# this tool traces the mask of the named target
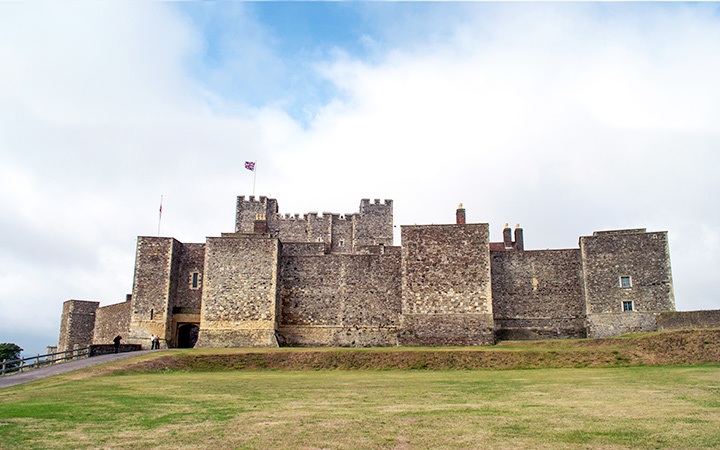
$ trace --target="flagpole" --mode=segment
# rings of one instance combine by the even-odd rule
[[[159,211],[158,231],[158,238],[160,235],[160,229],[162,214],[162,207],[163,195],[161,195]]]
[[[254,172],[253,181],[253,198],[255,195],[255,186],[257,170],[257,165],[255,160],[253,163],[253,174]]]

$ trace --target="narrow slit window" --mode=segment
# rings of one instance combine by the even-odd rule
[[[199,289],[200,285],[200,273],[196,271],[196,272],[191,273],[190,280],[190,289],[194,290]]]

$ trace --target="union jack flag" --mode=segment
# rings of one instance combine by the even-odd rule
[[[246,161],[244,167],[245,165],[245,168],[251,171],[254,171],[255,167],[255,162]]]

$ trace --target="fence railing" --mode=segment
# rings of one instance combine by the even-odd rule
[[[20,372],[37,368],[61,362],[88,357],[90,347],[85,347],[72,350],[52,353],[19,359],[9,360],[3,360],[0,364],[0,376],[16,372]]]

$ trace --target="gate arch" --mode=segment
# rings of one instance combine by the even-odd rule
[[[189,323],[187,324],[183,324],[178,326],[178,348],[193,348],[197,342],[199,329],[199,324]]]

